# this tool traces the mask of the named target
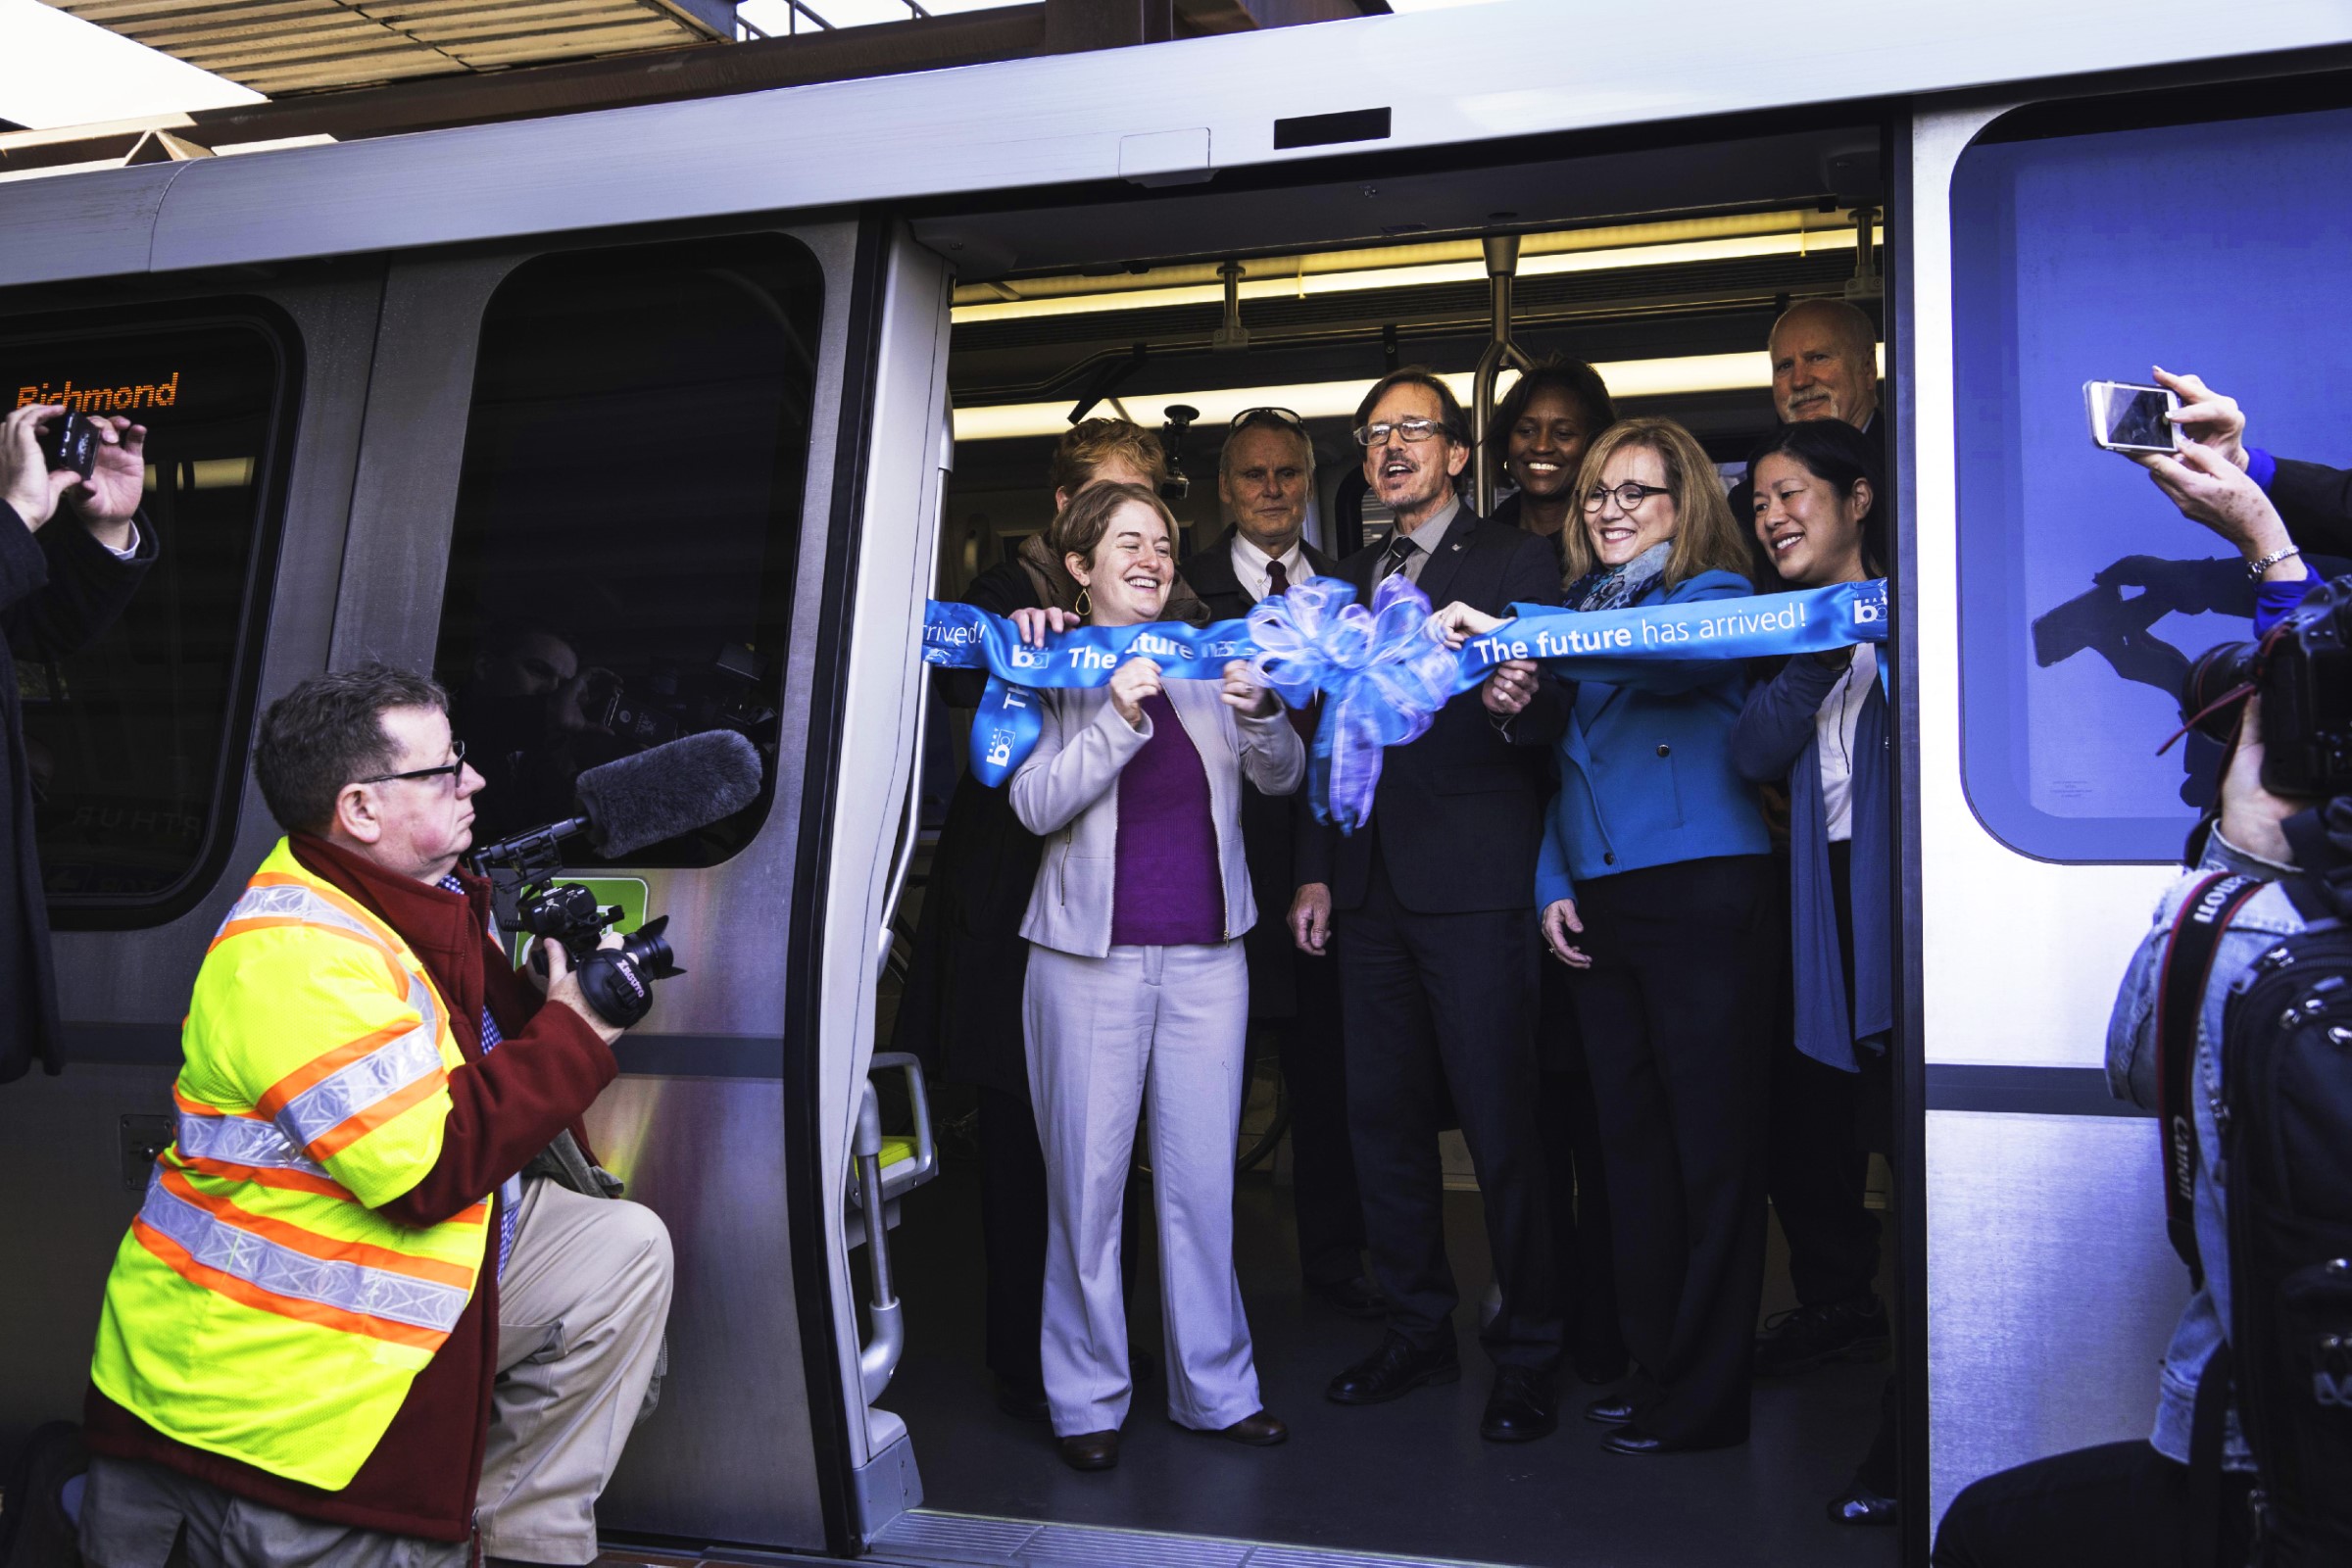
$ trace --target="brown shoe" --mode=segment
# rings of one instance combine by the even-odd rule
[[[1256,1412],[1219,1431],[1214,1434],[1236,1443],[1256,1446],[1273,1446],[1287,1442],[1288,1428],[1282,1420],[1261,1409]]]
[[[1118,1458],[1119,1433],[1114,1429],[1067,1436],[1059,1440],[1060,1454],[1066,1464],[1078,1471],[1101,1471],[1115,1467]]]

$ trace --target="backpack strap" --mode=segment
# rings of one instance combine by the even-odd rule
[[[2162,1138],[2168,1236],[2198,1289],[2204,1283],[2194,1231],[2193,1204],[2198,1158],[2191,1081],[2202,1004],[2221,937],[2239,908],[2267,884],[2262,879],[2242,874],[2217,874],[2202,880],[2180,904],[2166,945],[2157,991],[2156,1029],[2158,1109]]]
[[[2223,1494],[2222,1483],[2228,1411],[2232,1405],[2233,1355],[2226,1337],[2210,1355],[2200,1375],[2193,1407],[2189,1463],[2187,1532],[2182,1561],[2191,1568],[2237,1568],[2221,1560]]]

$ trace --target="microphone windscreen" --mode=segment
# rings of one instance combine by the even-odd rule
[[[710,824],[746,808],[758,798],[763,778],[760,753],[743,735],[731,730],[712,730],[694,734],[581,772],[575,780],[575,795],[590,823],[590,843],[599,855],[611,859]]]

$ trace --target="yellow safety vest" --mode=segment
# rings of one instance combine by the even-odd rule
[[[489,1199],[428,1229],[400,1227],[375,1210],[415,1186],[438,1160],[451,1102],[446,1075],[462,1063],[443,1000],[409,946],[374,914],[302,866],[281,839],[230,911],[204,958],[183,1031],[183,1068],[174,1086],[176,1140],[158,1159],[145,1198],[109,1276],[92,1371],[96,1387],[168,1437],[324,1490],[346,1487],[383,1436],[416,1377],[450,1334],[470,1298],[488,1245]]]

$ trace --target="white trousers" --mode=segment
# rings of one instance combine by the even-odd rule
[[[1243,944],[1236,940],[1215,945],[1113,948],[1099,960],[1032,947],[1023,1001],[1028,1070],[1049,1182],[1049,1233],[1041,1348],[1043,1376],[1055,1433],[1064,1436],[1120,1428],[1132,1396],[1119,1249],[1123,1198],[1140,1109],[1148,1105],[1152,1182],[1159,1238],[1170,1418],[1184,1426],[1217,1431],[1258,1411],[1260,1396],[1233,1255],[1234,1165],[1244,1084],[1249,990]]]

